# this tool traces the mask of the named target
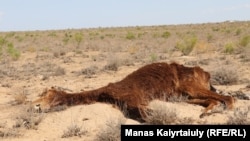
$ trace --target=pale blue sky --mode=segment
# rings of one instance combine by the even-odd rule
[[[250,20],[250,0],[170,0],[95,0],[1,0],[0,5],[0,31],[13,31],[36,30],[64,29],[75,28],[106,27],[129,26],[154,25],[186,24],[193,23],[219,22],[229,20],[242,20],[246,21]]]

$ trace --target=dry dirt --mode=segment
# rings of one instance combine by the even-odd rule
[[[250,65],[249,61],[242,61],[238,54],[226,54],[216,50],[210,50],[200,53],[195,51],[188,55],[184,55],[178,51],[174,50],[170,53],[161,53],[156,60],[151,56],[136,60],[130,56],[135,54],[130,50],[124,51],[117,49],[113,52],[106,52],[98,49],[94,50],[84,48],[84,52],[78,52],[74,50],[69,50],[60,54],[55,54],[56,51],[51,52],[45,51],[23,51],[20,58],[15,61],[4,61],[1,63],[0,102],[0,140],[26,141],[29,140],[46,141],[69,140],[95,140],[98,134],[103,131],[110,119],[115,121],[121,119],[123,124],[140,124],[139,122],[129,119],[123,118],[123,113],[116,108],[107,104],[99,103],[88,105],[82,105],[71,107],[61,111],[45,113],[41,113],[42,119],[39,124],[30,129],[21,124],[21,127],[15,127],[17,123],[17,117],[27,112],[27,105],[23,104],[18,104],[15,97],[24,94],[30,101],[35,100],[44,89],[53,86],[59,87],[76,92],[83,90],[88,90],[98,88],[112,82],[120,80],[133,71],[146,64],[154,62],[169,62],[174,61],[187,66],[199,65],[207,71],[213,73],[219,69],[226,73],[230,69],[229,75],[237,77],[237,81],[230,84],[222,84],[214,83],[216,88],[224,93],[224,94],[237,91],[242,91],[246,97],[250,97]],[[218,107],[218,111],[201,119],[199,116],[204,108],[200,106],[188,104],[184,102],[168,102],[154,101],[149,105],[161,104],[168,109],[175,109],[178,119],[192,119],[182,122],[182,124],[227,124],[230,117],[234,115],[235,111],[240,110],[249,110],[250,105],[250,101],[237,98],[234,109],[232,110],[222,110]],[[65,138],[61,138],[65,131],[72,125],[80,126],[82,131],[88,131],[82,135]],[[110,64],[113,60],[117,65],[117,70],[109,70],[105,65]],[[250,116],[248,111],[247,120],[250,120]],[[88,72],[84,71],[86,68],[90,68]],[[6,137],[1,137],[1,134],[5,134]],[[216,78],[215,74],[211,76]],[[113,58],[111,61],[109,58]]]

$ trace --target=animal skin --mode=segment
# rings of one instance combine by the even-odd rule
[[[92,104],[96,102],[101,102],[113,104],[119,104],[119,107],[126,107],[127,115],[129,118],[144,122],[148,114],[148,107],[149,102],[155,99],[165,100],[166,102],[169,97],[173,96],[188,95],[188,103],[201,105],[205,107],[205,108],[200,117],[207,115],[208,111],[213,109],[216,104],[224,103],[228,109],[233,109],[234,99],[230,96],[224,96],[216,93],[215,89],[210,84],[210,74],[199,67],[188,67],[175,63],[167,64],[169,63],[153,63],[142,67],[128,75],[120,81],[114,83],[110,83],[106,86],[96,89],[88,91],[82,91],[78,93],[70,93],[52,88],[45,91],[42,97],[34,101],[33,104],[36,105],[40,104],[42,110],[45,109],[49,109],[61,105],[65,105],[70,106],[82,104]]]

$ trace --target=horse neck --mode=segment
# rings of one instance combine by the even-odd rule
[[[67,101],[68,105],[72,105],[85,104],[89,104],[93,103],[98,102],[99,96],[99,95],[104,92],[103,91],[102,89],[97,89],[95,90],[85,91],[77,93],[67,93],[65,94],[66,96]]]

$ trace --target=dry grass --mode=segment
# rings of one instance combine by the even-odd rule
[[[229,116],[227,123],[227,124],[242,125],[250,125],[250,106],[246,108],[238,108],[234,110],[234,114],[231,116]]]
[[[67,138],[71,137],[76,136],[80,137],[86,134],[88,131],[82,127],[81,127],[75,123],[72,123],[71,125],[67,127],[67,131],[66,129],[61,137],[62,138]]]
[[[17,128],[23,127],[27,129],[37,129],[37,127],[41,122],[44,119],[45,115],[44,113],[39,113],[35,112],[31,106],[32,105],[25,106],[27,105],[23,106],[22,106],[21,110],[20,110],[15,114],[17,114],[15,118],[16,122],[14,126],[12,127]]]
[[[85,78],[91,78],[95,75],[96,75],[98,71],[98,67],[93,65],[91,66],[81,70],[79,73],[78,71],[78,75],[82,75],[81,74],[85,75]]]
[[[121,63],[118,57],[114,56],[110,56],[107,60],[107,64],[104,66],[103,70],[106,70],[117,71]]]
[[[12,105],[16,105],[23,104],[27,101],[27,95],[26,94],[22,92],[22,93],[15,94],[13,95],[14,99],[14,101]]]
[[[226,68],[222,67],[224,68],[220,68],[216,70],[212,73],[212,78],[211,80],[213,84],[225,85],[236,84],[237,84],[237,83],[239,80],[239,76],[238,76],[236,68]]]
[[[119,141],[120,139],[120,132],[121,124],[124,124],[125,122],[125,118],[121,116],[117,118],[111,118],[108,120],[106,122],[105,126],[100,129],[99,133],[98,133],[96,138],[95,141]]]
[[[6,138],[4,139],[9,138],[14,138],[22,136],[21,135],[20,131],[16,129],[5,129],[1,131],[0,129],[0,139],[2,138]]]
[[[150,112],[148,114],[146,121],[147,124],[160,125],[162,125],[175,124],[177,120],[177,115],[176,111],[173,107],[169,107],[164,104],[165,103],[159,102],[155,102],[151,104],[149,108],[150,108]]]

